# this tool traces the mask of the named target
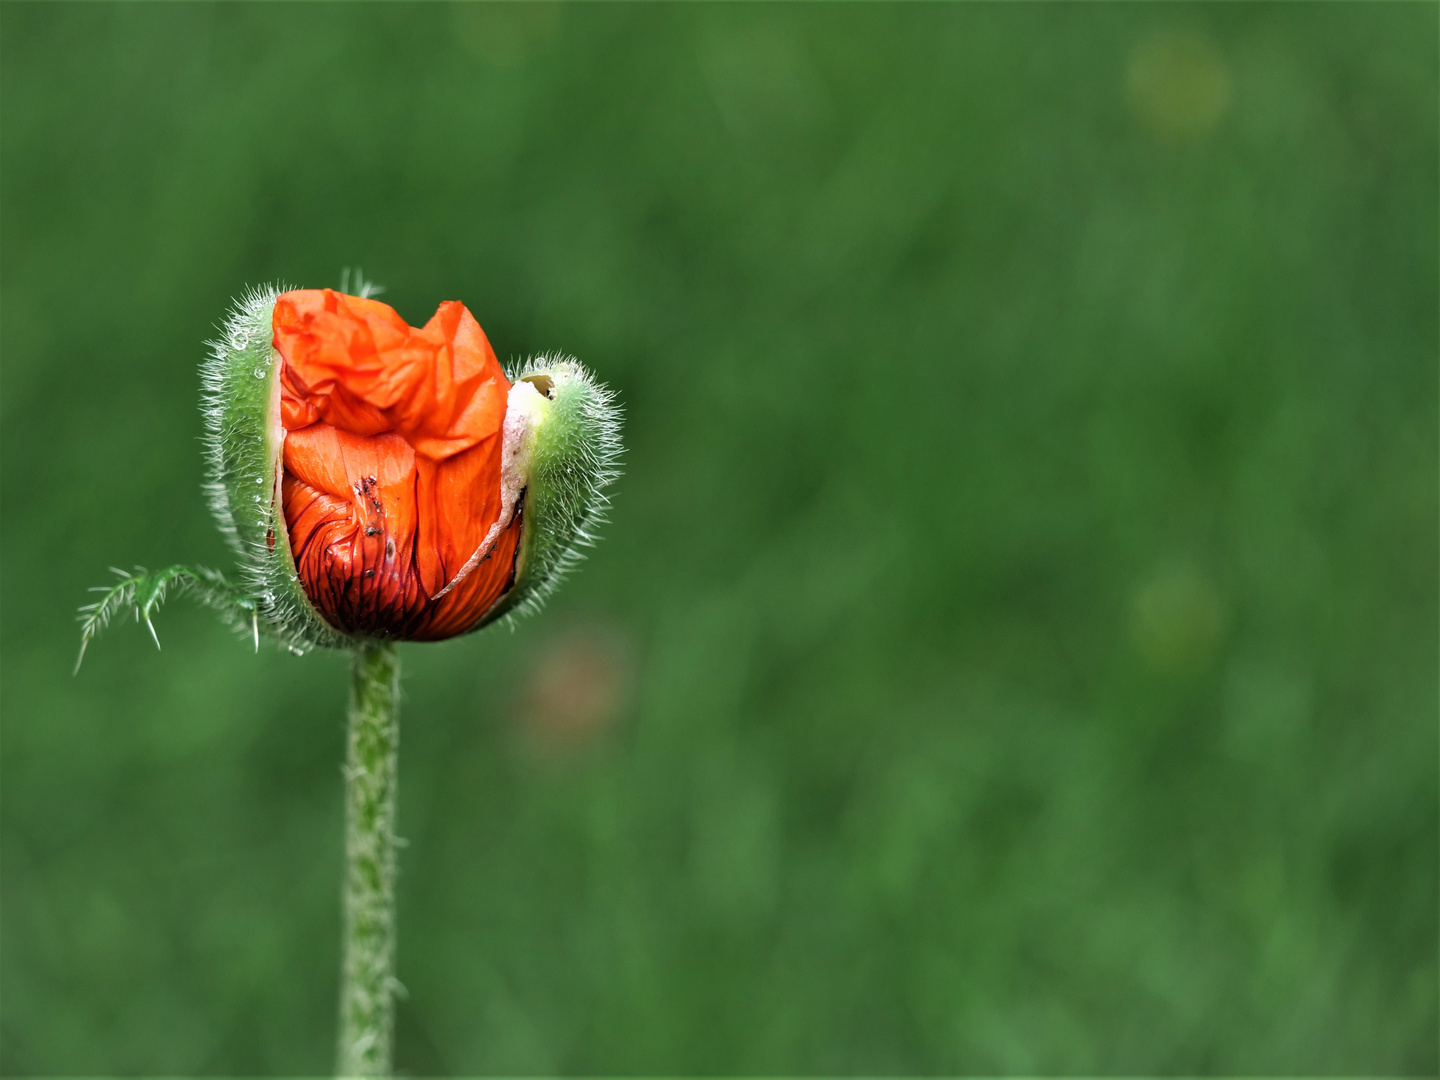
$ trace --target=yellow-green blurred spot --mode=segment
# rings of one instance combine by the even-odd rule
[[[1194,33],[1168,31],[1155,34],[1141,41],[1132,52],[1127,71],[1126,86],[1130,106],[1141,124],[1154,135],[1168,142],[1190,141],[1206,134],[1216,126],[1230,101],[1230,79],[1224,60],[1205,39]]]
[[[1210,581],[1193,565],[1186,563],[1162,568],[1140,584],[1132,600],[1130,621],[1131,641],[1142,658],[1158,670],[1173,674],[1191,674],[1203,670],[1213,657],[1222,630],[1223,610],[1220,598]]]
[[[466,50],[495,66],[509,68],[520,67],[542,50],[555,35],[562,17],[561,4],[541,1],[532,3],[463,3],[452,5],[451,14],[457,39]]]

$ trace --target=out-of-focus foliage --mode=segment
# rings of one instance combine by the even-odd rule
[[[510,633],[407,649],[402,748],[399,1067],[410,1072],[1434,1072],[1437,1066],[1437,9],[1432,5],[554,6],[6,4],[0,14],[0,230],[3,246],[3,930],[0,1063],[8,1073],[322,1073],[331,1055],[337,952],[344,658],[253,653],[207,613],[176,601],[158,617],[162,654],[136,626],[112,627],[73,679],[77,607],[113,564],[228,563],[201,496],[197,363],[230,298],[248,283],[332,284],[357,263],[413,323],[450,297],[470,305],[504,360],[551,348],[576,353],[617,389],[627,409],[627,465],[606,539],[546,612]]]

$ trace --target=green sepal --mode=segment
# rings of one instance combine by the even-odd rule
[[[152,573],[139,566],[132,572],[111,568],[120,580],[110,587],[96,587],[90,591],[104,593],[100,599],[79,609],[82,640],[75,667],[78,673],[88,644],[115,616],[129,612],[145,624],[158,649],[160,644],[152,619],[171,589],[194,596],[207,606],[218,611],[232,627],[253,636],[258,650],[259,627],[256,603],[244,589],[231,582],[220,572],[207,568],[177,565]]]
[[[593,545],[609,504],[605,489],[617,478],[621,413],[612,393],[572,357],[540,356],[507,373],[512,383],[527,380],[536,386],[550,402],[530,435],[528,475],[522,503],[522,533],[514,581],[509,590],[491,607],[472,630],[505,618],[515,618],[537,611],[567,573],[584,557],[584,548]]]
[[[284,516],[281,487],[284,432],[279,415],[281,359],[273,346],[272,318],[275,301],[285,288],[269,287],[248,291],[232,308],[202,367],[204,439],[208,471],[206,490],[217,524],[236,553],[241,586],[254,601],[259,631],[274,636],[297,654],[316,646],[351,648],[357,640],[337,631],[322,619],[307,597],[295,569]]]
[[[176,566],[157,573],[116,571],[122,579],[100,600],[81,609],[81,659],[90,640],[120,610],[132,610],[156,635],[150,618],[172,584],[197,595],[257,642],[261,633],[277,638],[297,655],[317,646],[353,649],[364,639],[337,631],[321,618],[306,594],[293,563],[282,499],[284,430],[280,418],[280,356],[273,347],[272,314],[281,286],[250,290],[233,305],[202,367],[206,493],[219,528],[238,558],[237,582],[214,570]],[[571,357],[540,356],[509,373],[511,381],[529,380],[546,399],[526,437],[521,539],[511,586],[470,630],[537,610],[595,539],[609,502],[604,490],[618,475],[620,413],[612,394]],[[361,282],[360,296],[379,291]]]

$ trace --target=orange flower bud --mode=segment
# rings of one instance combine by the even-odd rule
[[[424,327],[413,328],[383,302],[331,290],[252,289],[236,303],[202,369],[209,499],[218,524],[238,557],[238,576],[179,565],[156,572],[125,573],[81,612],[82,648],[118,613],[131,609],[147,626],[170,588],[188,591],[216,609],[258,647],[262,632],[274,636],[296,654],[317,646],[352,649],[369,639],[439,640],[536,609],[593,540],[609,500],[604,489],[616,478],[620,414],[609,392],[571,357],[532,357],[508,381],[478,323],[461,302],[443,302]]]
[[[444,302],[423,328],[412,328],[386,303],[325,290],[289,291],[278,296],[273,313],[274,346],[284,363],[280,375],[281,420],[285,429],[282,499],[292,554],[304,591],[327,622],[343,633],[420,640],[447,638],[472,628],[514,581],[523,514],[518,488],[504,483],[505,421],[510,386],[480,326],[461,302]]]

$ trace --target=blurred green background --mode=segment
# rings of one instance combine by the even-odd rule
[[[132,624],[108,632],[73,679],[76,607],[113,565],[229,562],[200,495],[196,365],[230,298],[248,283],[332,284],[357,263],[416,324],[446,298],[465,300],[504,359],[560,348],[588,361],[625,402],[627,457],[606,539],[546,612],[515,630],[404,651],[398,1068],[438,1073],[1435,1073],[1437,1069],[1437,155],[1437,8],[1433,5],[30,5],[0,9],[0,230],[3,234],[3,930],[0,1068],[12,1073],[324,1073],[331,1065],[337,968],[344,658],[258,654],[181,599],[158,619],[162,653]]]

